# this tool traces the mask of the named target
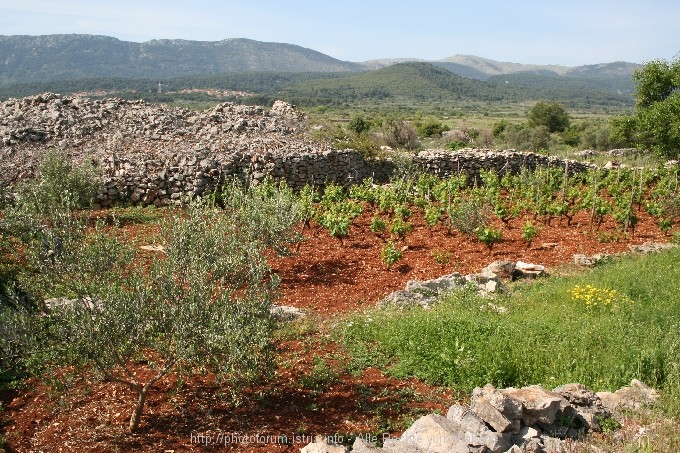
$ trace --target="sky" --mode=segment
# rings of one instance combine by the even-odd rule
[[[505,62],[574,66],[621,61],[643,63],[658,59],[673,60],[680,52],[680,0],[571,0],[567,1],[533,0],[406,1],[400,0],[252,0],[242,1],[194,0],[190,1],[170,0],[0,0],[0,35],[94,34],[112,36],[125,41],[142,42],[154,39],[177,39],[215,41],[230,38],[246,38],[259,41],[295,44],[318,51],[340,60],[356,62],[387,58],[413,58],[436,60],[459,54],[472,55]]]

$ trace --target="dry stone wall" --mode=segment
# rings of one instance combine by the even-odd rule
[[[533,171],[538,168],[560,168],[565,169],[571,173],[585,171],[591,168],[590,164],[574,160],[564,159],[554,156],[548,156],[532,153],[518,152],[514,150],[508,150],[498,151],[486,149],[477,149],[465,148],[454,153],[438,150],[428,150],[420,152],[413,160],[417,167],[429,173],[442,177],[447,177],[464,173],[472,183],[479,178],[480,169],[488,170],[493,169],[500,174],[510,173],[515,174],[526,168]]]
[[[371,178],[378,183],[386,182],[399,166],[393,160],[368,161],[357,151],[333,149],[330,145],[311,140],[305,132],[307,125],[305,115],[286,102],[278,101],[269,109],[224,103],[203,111],[195,111],[115,98],[100,100],[46,93],[21,99],[11,99],[0,104],[0,185],[7,186],[35,175],[38,162],[45,151],[52,148],[74,163],[90,160],[101,169],[104,183],[97,196],[97,203],[104,208],[121,199],[142,204],[168,205],[181,199],[183,194],[191,196],[204,194],[220,186],[227,177],[238,176],[257,184],[269,176],[283,180],[296,190],[309,183],[319,186],[332,182],[345,186]],[[443,177],[465,172],[473,182],[481,169],[494,169],[498,172],[518,172],[521,168],[560,167],[579,172],[587,168],[587,164],[528,153],[468,149],[456,153],[428,149],[412,157],[412,163],[418,169]]]

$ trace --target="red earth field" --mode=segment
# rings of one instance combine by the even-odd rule
[[[7,451],[147,451],[151,452],[220,451],[295,452],[311,441],[315,434],[342,436],[346,443],[349,435],[399,435],[413,419],[436,410],[444,412],[451,404],[468,398],[452,389],[435,387],[413,380],[393,380],[378,369],[370,368],[357,375],[342,370],[346,354],[332,336],[332,327],[345,314],[373,307],[377,301],[394,290],[403,288],[408,280],[433,278],[453,272],[474,273],[495,260],[522,261],[544,265],[550,273],[571,271],[572,254],[617,253],[627,251],[628,244],[669,241],[645,212],[638,212],[639,222],[633,237],[620,236],[613,221],[605,222],[597,233],[588,231],[588,215],[581,213],[570,228],[554,219],[551,226],[540,224],[540,232],[530,246],[520,236],[525,219],[516,219],[503,229],[503,240],[490,251],[476,239],[439,227],[429,231],[419,213],[411,219],[415,230],[396,246],[403,248],[403,259],[388,270],[379,255],[384,241],[369,230],[371,213],[365,212],[353,222],[350,234],[342,243],[316,224],[304,231],[305,240],[291,256],[271,259],[271,265],[282,278],[280,304],[298,307],[307,312],[307,318],[282,329],[275,340],[278,351],[277,373],[262,384],[236,390],[216,383],[210,375],[184,376],[181,384],[173,375],[158,382],[149,397],[139,432],[131,435],[126,429],[135,395],[121,385],[75,377],[68,392],[30,381],[22,388],[1,394],[2,407],[0,435]],[[130,224],[123,227],[142,244],[155,227],[147,224]],[[329,379],[309,378],[317,356],[329,363]],[[150,372],[141,363],[135,371],[141,375]],[[448,263],[439,263],[433,256],[448,257]]]

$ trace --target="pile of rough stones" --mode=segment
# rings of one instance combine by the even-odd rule
[[[631,384],[614,392],[593,392],[581,384],[568,384],[549,391],[539,386],[516,388],[496,389],[490,384],[473,391],[470,407],[455,405],[450,407],[446,416],[431,414],[420,418],[398,438],[387,436],[382,441],[383,447],[377,447],[359,436],[350,450],[356,453],[386,452],[393,453],[423,453],[428,452],[451,453],[546,453],[563,451],[567,439],[575,440],[582,439],[588,431],[600,431],[600,421],[617,415],[622,410],[638,409],[653,403],[658,396],[654,390],[636,379]],[[316,441],[301,449],[301,453],[346,453],[350,448],[332,442],[329,438],[317,437]]]

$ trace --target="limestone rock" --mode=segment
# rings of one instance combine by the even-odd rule
[[[512,279],[516,278],[516,263],[512,261],[502,260],[491,262],[488,266],[487,266],[480,272],[483,274],[494,274],[498,277],[502,279]]]
[[[634,410],[646,406],[652,405],[658,397],[658,393],[653,389],[637,379],[633,379],[630,386],[626,386],[614,392],[598,392],[597,395],[600,399],[604,407],[613,412],[617,412],[621,410]]]
[[[473,390],[472,401],[473,406],[477,398],[483,397],[494,407],[510,420],[516,420],[521,419],[523,410],[521,402],[514,399],[503,391],[495,388],[492,384],[488,384],[481,388],[476,388]]]
[[[354,453],[370,453],[383,451],[383,449],[379,448],[374,445],[369,443],[361,438],[357,437],[353,443],[351,451]]]
[[[466,438],[466,433],[458,432],[457,427],[453,422],[442,416],[437,414],[430,414],[419,419],[401,435],[400,442],[413,445],[425,451],[434,452],[469,453],[469,444]]]
[[[272,318],[278,321],[292,321],[297,319],[304,318],[306,315],[302,310],[296,307],[280,305],[271,307],[271,314]]]
[[[522,278],[536,278],[545,275],[545,267],[541,265],[534,264],[518,261],[516,264],[516,270],[521,273]]]
[[[612,255],[601,253],[589,256],[582,254],[573,254],[573,260],[574,264],[579,266],[590,267],[594,266],[599,263],[610,259]]]
[[[449,408],[446,418],[454,423],[457,427],[458,432],[466,433],[466,439],[473,442],[476,445],[484,445],[493,453],[498,453],[506,451],[512,444],[509,436],[492,431],[482,420],[469,409],[459,405],[454,405]]]
[[[552,424],[555,420],[555,416],[561,407],[565,407],[569,404],[561,395],[544,389],[538,386],[532,386],[519,389],[512,388],[504,389],[502,392],[513,399],[521,402],[523,408],[522,417],[522,421],[525,426],[530,426],[537,422],[548,424]]]
[[[390,453],[426,453],[426,451],[416,446],[411,444],[405,443],[397,439],[386,439],[383,444],[382,452]]]
[[[436,303],[443,294],[464,287],[466,283],[466,279],[457,273],[454,273],[434,279],[424,281],[416,280],[408,281],[404,290],[398,290],[391,293],[378,303],[382,306],[395,306],[405,308],[419,305],[425,308],[429,308],[432,304]]]
[[[574,425],[580,425],[589,430],[596,431],[600,431],[599,418],[611,417],[611,413],[602,403],[599,397],[592,391],[583,385],[576,383],[571,383],[556,388],[552,391],[559,394],[569,402],[570,406],[566,408],[562,408],[557,417],[565,417],[570,420],[574,421]]]
[[[629,250],[633,253],[640,254],[647,254],[661,251],[677,247],[677,244],[669,243],[646,242],[638,245],[628,245]]]
[[[472,407],[476,415],[486,423],[495,431],[500,433],[511,432],[519,430],[519,424],[513,424],[513,420],[510,420],[506,417],[484,397],[478,397]]]

